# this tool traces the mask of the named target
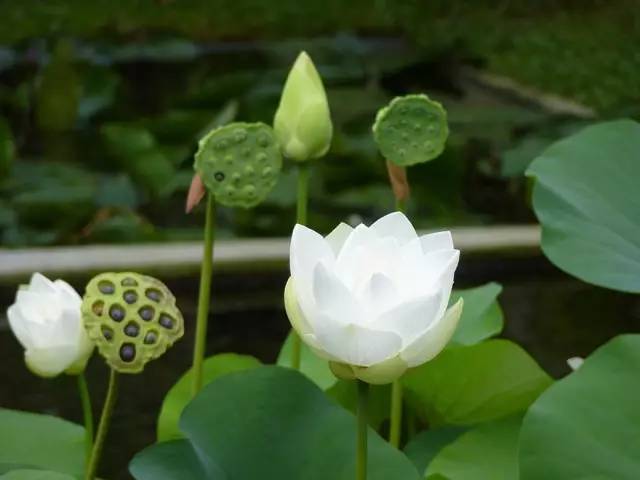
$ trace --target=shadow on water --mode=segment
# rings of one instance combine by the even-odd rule
[[[640,297],[610,291],[585,284],[558,271],[542,257],[526,258],[522,257],[502,258],[483,257],[465,258],[460,268],[457,286],[462,287],[478,285],[490,280],[501,282],[504,287],[500,302],[505,314],[506,326],[503,336],[522,344],[550,374],[557,378],[567,374],[566,358],[578,355],[585,356],[618,333],[640,331]],[[197,295],[197,278],[188,277],[168,281],[169,286],[176,294],[187,323],[186,336],[159,360],[150,363],[141,376],[122,376],[120,394],[103,463],[103,475],[111,480],[128,478],[127,465],[132,455],[155,441],[155,423],[163,396],[177,379],[190,366]],[[208,354],[231,351],[254,355],[265,362],[273,362],[289,327],[280,300],[287,275],[285,271],[235,274],[227,273],[215,277],[213,296],[213,316],[210,321]],[[22,351],[8,329],[3,311],[0,324],[0,406],[57,415],[81,423],[80,409],[76,395],[74,378],[64,376],[53,380],[40,379],[28,373],[22,361]],[[105,393],[107,372],[100,357],[95,355],[90,362],[88,374],[97,416]],[[0,304],[3,308],[11,303],[14,290],[3,286],[0,290]],[[81,289],[85,279],[79,279],[74,286]]]

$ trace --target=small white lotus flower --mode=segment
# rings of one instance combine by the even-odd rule
[[[279,106],[274,117],[274,130],[285,156],[296,161],[304,161],[322,156],[326,153],[330,146],[333,130],[327,97],[321,78],[307,52],[301,52],[290,71],[283,90]]]
[[[572,357],[568,359],[567,358],[567,363],[570,368],[574,371],[575,371],[581,367],[584,362],[584,358],[576,356],[577,357]]]
[[[28,285],[20,287],[17,293],[15,303],[8,308],[7,314],[10,326],[14,334],[25,350],[25,361],[28,368],[34,373],[43,377],[52,377],[64,372],[71,374],[77,374],[83,371],[94,347],[84,327],[81,317],[81,298],[71,286],[62,280],[52,281],[38,273],[34,273]]]
[[[304,226],[296,225],[291,239],[290,256],[291,277],[285,289],[285,307],[291,324],[302,339],[317,355],[330,361],[331,369],[337,377],[348,379],[358,378],[368,383],[379,384],[389,383],[403,374],[407,368],[415,367],[434,358],[447,344],[455,330],[462,311],[462,299],[447,310],[460,251],[454,249],[451,234],[447,231],[418,236],[409,220],[399,211],[379,219],[369,227],[361,224],[354,228],[342,223],[325,238]]]

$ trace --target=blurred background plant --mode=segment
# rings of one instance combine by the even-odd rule
[[[634,47],[640,39],[640,14],[633,0],[541,1],[534,7],[523,1],[308,1],[302,9],[298,2],[166,0],[13,2],[0,0],[4,18],[0,36],[0,239],[2,246],[163,241],[199,238],[199,220],[182,215],[183,200],[192,175],[192,160],[198,139],[209,127],[237,119],[271,122],[289,65],[300,49],[309,51],[325,80],[336,133],[327,161],[318,162],[310,196],[313,206],[309,223],[324,231],[339,219],[379,217],[393,206],[385,169],[369,132],[376,110],[396,95],[425,90],[448,110],[451,136],[442,158],[411,170],[412,216],[420,228],[461,224],[522,223],[535,220],[528,205],[528,189],[523,174],[529,162],[549,144],[596,118],[639,117],[640,56]],[[252,211],[219,209],[220,236],[287,236],[295,211],[295,176],[286,170],[268,200]]]

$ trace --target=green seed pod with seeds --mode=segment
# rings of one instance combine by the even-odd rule
[[[262,123],[243,123],[235,122],[211,131],[199,141],[199,148],[195,156],[195,169],[204,184],[217,202],[226,206],[250,208],[260,203],[274,187],[282,167],[282,156],[272,128]]]
[[[434,159],[442,153],[449,133],[448,129],[446,112],[440,103],[433,101],[425,94],[413,94],[394,99],[385,107],[378,112],[373,128],[374,138],[382,155],[388,160],[400,166],[408,166]]]
[[[176,341],[184,334],[184,324],[182,315],[176,306],[175,297],[163,283],[154,278],[130,272],[123,273],[103,273],[96,276],[88,283],[82,304],[82,312],[84,324],[90,337],[96,344],[100,353],[105,357],[108,364],[115,370],[122,373],[139,373],[147,362],[160,356]]]

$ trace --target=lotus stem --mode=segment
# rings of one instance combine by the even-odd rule
[[[192,395],[195,396],[200,390],[203,384],[202,371],[205,354],[210,303],[210,297],[215,229],[215,201],[212,194],[208,192],[205,218],[204,235],[204,246],[199,289],[198,306],[194,347],[192,369]]]
[[[85,375],[84,372],[77,375],[78,389],[82,407],[85,431],[85,439],[86,461],[88,463],[90,459],[93,447],[94,425],[91,400]]]
[[[308,190],[310,171],[309,167],[307,163],[300,163],[298,166],[297,193],[297,206],[296,223],[303,225],[307,225],[308,195]],[[298,334],[292,330],[291,367],[296,370],[300,370],[301,358],[301,340]]]
[[[118,374],[114,369],[110,369],[110,374],[108,388],[96,437],[86,471],[85,480],[94,480],[96,475],[105,440],[108,432],[114,407],[116,402],[118,386]]]
[[[367,451],[368,445],[368,407],[369,385],[365,382],[357,380],[358,397],[357,402],[357,430],[356,453],[356,480],[366,480],[367,476],[367,463],[368,455]]]

